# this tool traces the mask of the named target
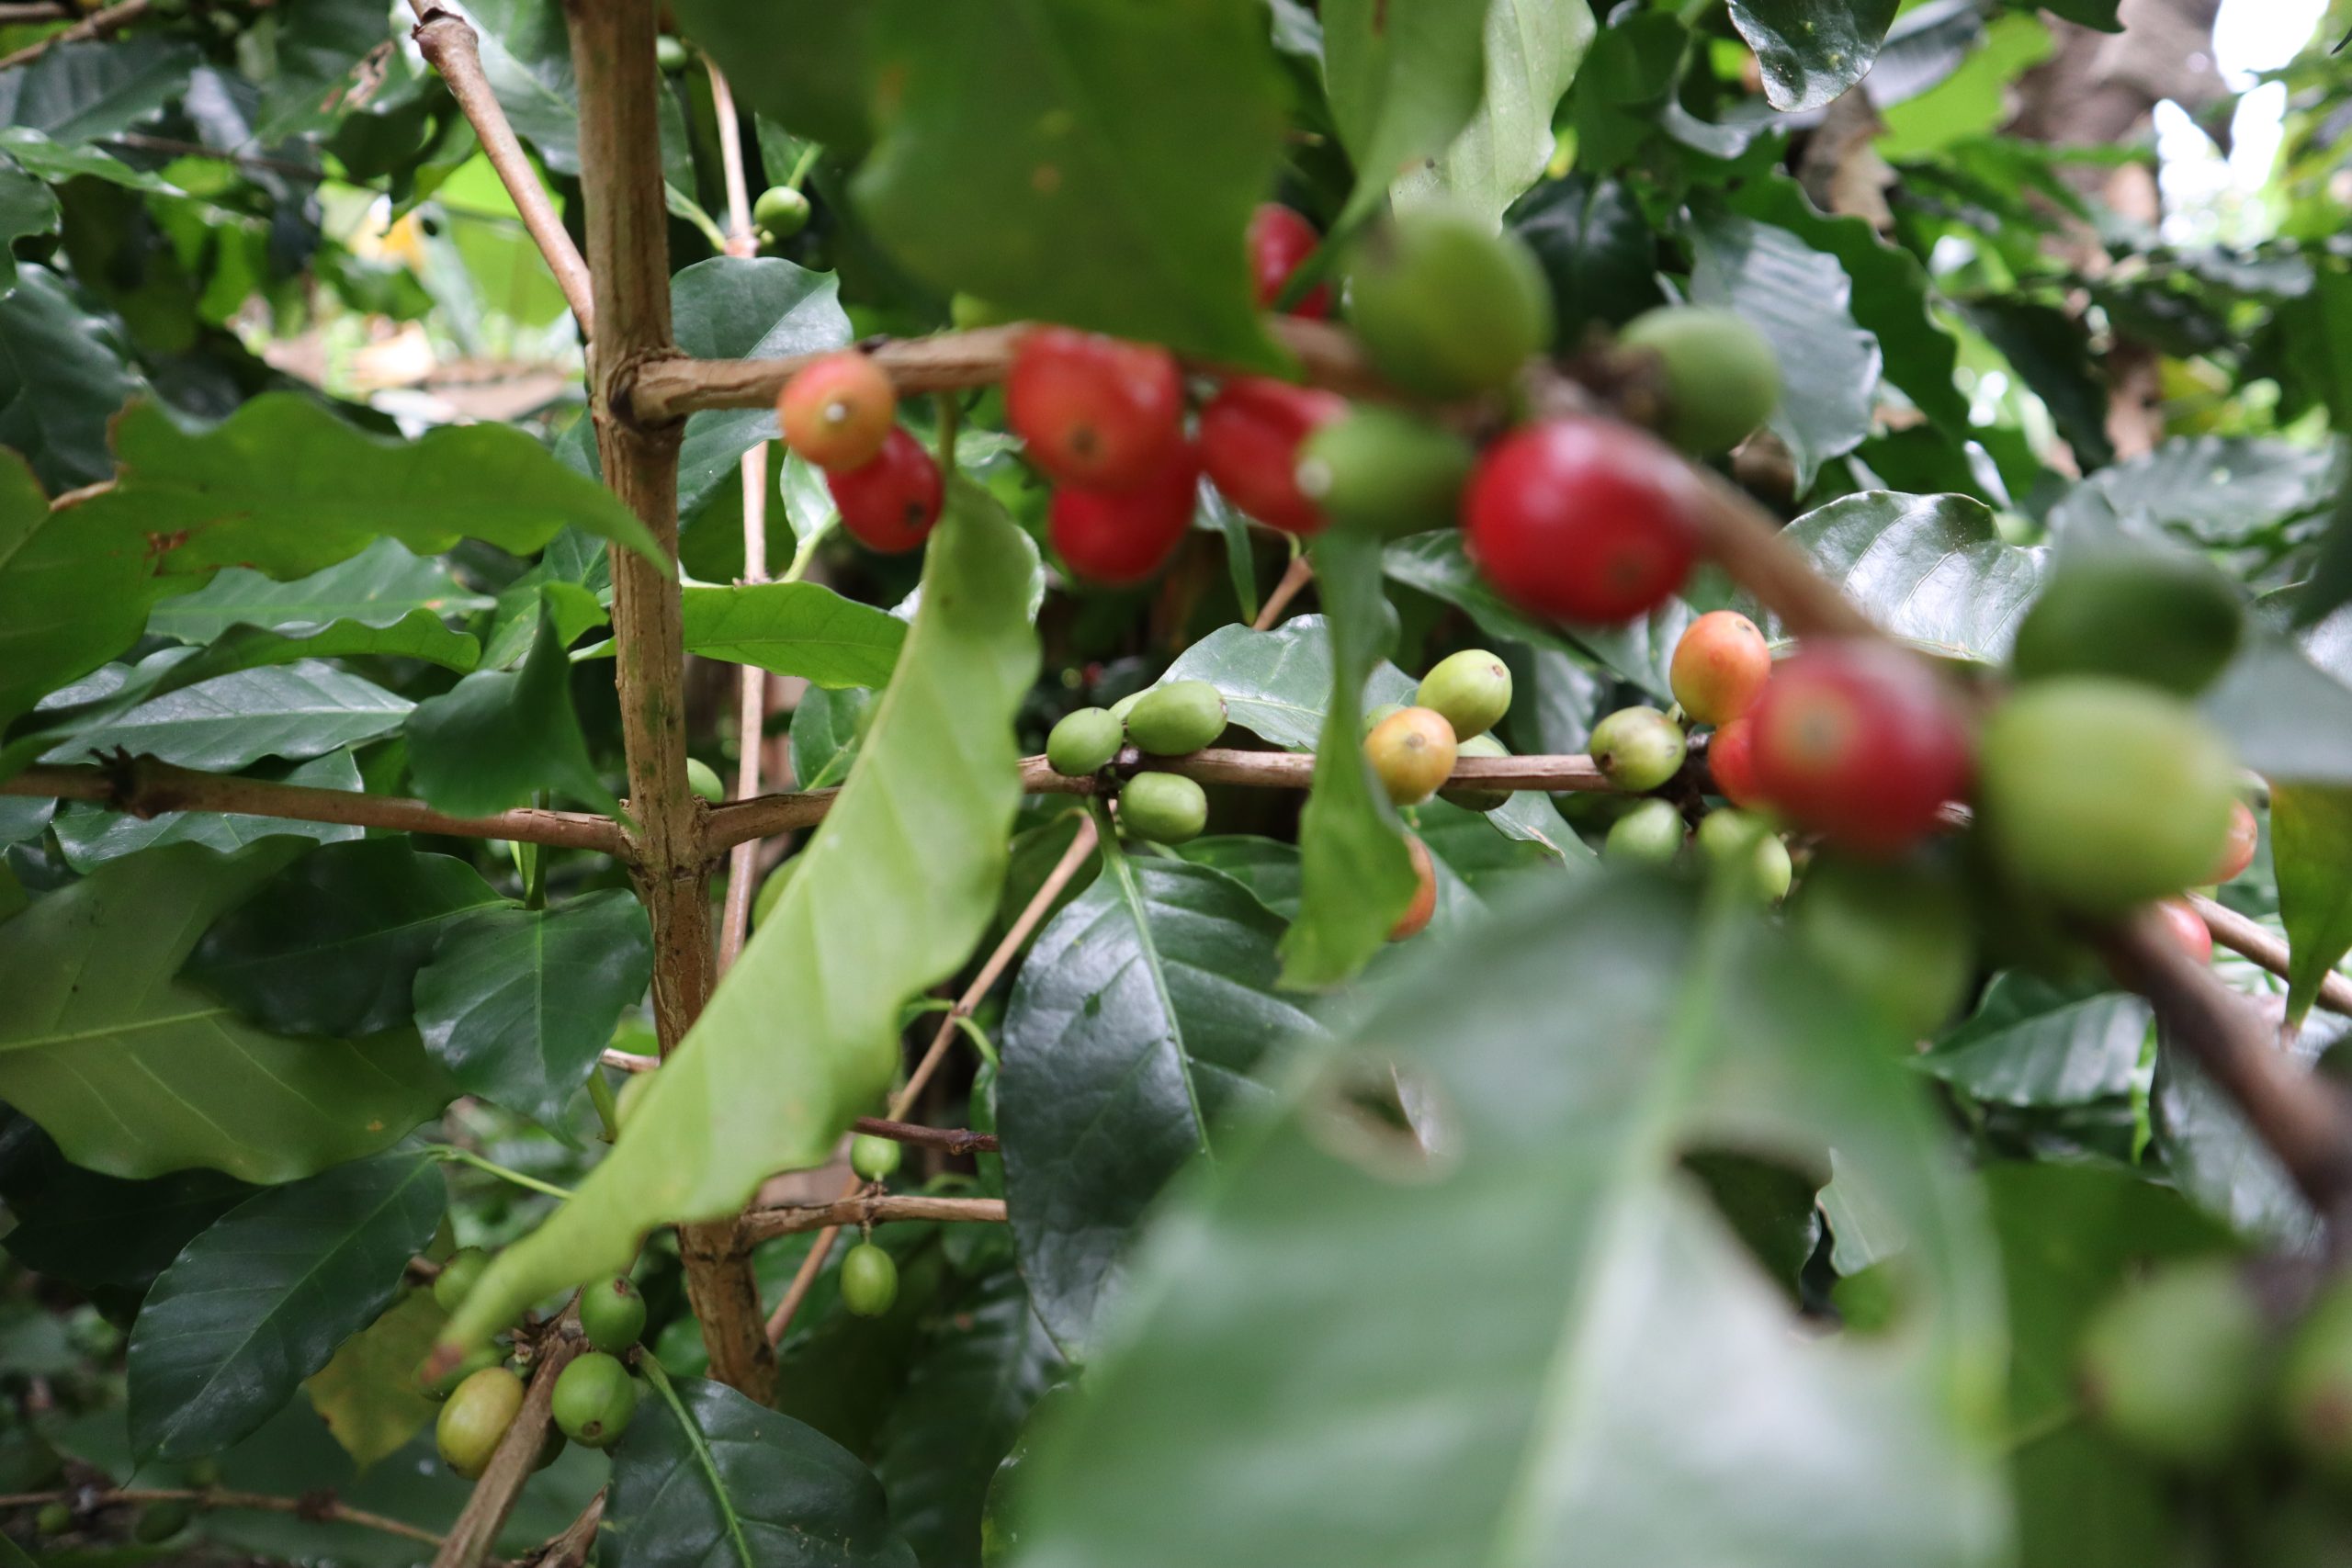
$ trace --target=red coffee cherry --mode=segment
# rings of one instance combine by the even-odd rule
[[[1318,532],[1326,522],[1319,509],[1301,492],[1295,476],[1299,446],[1312,432],[1346,414],[1347,400],[1334,393],[1259,378],[1237,378],[1227,382],[1201,413],[1199,437],[1202,463],[1215,485],[1244,513],[1278,529],[1302,536]]]
[[[1475,470],[1463,502],[1466,551],[1498,592],[1522,608],[1552,619],[1600,623],[1623,622],[1657,607],[1682,585],[1698,553],[1698,484],[1680,459],[1653,438],[1611,421],[1570,415],[1523,427],[1489,447]]]
[[[828,470],[862,468],[879,455],[895,421],[896,394],[888,377],[870,357],[853,349],[820,356],[794,376],[778,398],[778,412],[784,438],[792,451],[818,468]]]
[[[1065,486],[1055,492],[1048,510],[1048,532],[1053,546],[1071,571],[1092,583],[1124,586],[1148,579],[1166,562],[1191,524],[1197,500],[1199,457],[1190,443],[1179,444],[1146,483],[1127,490],[1101,491]]]
[[[2163,919],[2169,935],[2190,958],[2199,964],[2211,963],[2213,945],[2211,931],[2204,919],[2186,899],[2168,898],[2158,901],[2154,907]]]
[[[1248,226],[1247,242],[1258,305],[1272,310],[1294,273],[1306,261],[1318,246],[1321,237],[1312,222],[1295,211],[1276,202],[1259,205]],[[1292,307],[1289,313],[1317,320],[1328,317],[1331,301],[1329,284],[1317,284]]]
[[[2243,801],[2233,803],[2226,849],[2209,880],[2217,885],[2233,880],[2250,866],[2258,848],[2259,828],[2254,813]]]
[[[1165,349],[1059,327],[1042,327],[1024,334],[1015,351],[1005,385],[1007,421],[1038,467],[1057,481],[1096,490],[1126,490],[1150,481],[1182,438],[1183,384],[1176,361]]]
[[[1408,834],[1405,839],[1418,882],[1413,897],[1388,934],[1390,942],[1404,941],[1417,935],[1428,926],[1435,911],[1438,891],[1432,859],[1425,845],[1419,837]]]
[[[865,547],[883,554],[903,553],[921,545],[939,517],[943,500],[943,480],[936,464],[919,441],[902,428],[892,426],[877,457],[859,468],[827,471],[826,483],[841,513],[843,527]]]
[[[1751,717],[1742,717],[1718,728],[1709,741],[1704,758],[1716,792],[1736,806],[1753,810],[1765,803],[1757,780],[1753,750],[1754,725]]]
[[[1972,773],[1971,737],[1961,713],[1938,677],[1917,657],[1890,644],[1847,639],[1807,647],[1776,671],[1753,716],[1755,778],[1766,801],[1800,824],[1864,854],[1890,854],[1934,830],[1940,807],[1966,791]]]
[[[1770,674],[1771,659],[1769,646],[1755,623],[1736,612],[1719,610],[1699,616],[1679,639],[1670,663],[1670,684],[1676,699],[1691,721],[1722,726],[1745,715],[1759,701]]]

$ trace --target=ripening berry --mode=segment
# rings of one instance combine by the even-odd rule
[[[1298,536],[1317,534],[1325,525],[1324,515],[1301,491],[1296,475],[1300,446],[1314,431],[1347,414],[1348,402],[1337,394],[1261,378],[1240,377],[1228,380],[1201,413],[1198,442],[1203,468],[1220,491],[1247,516]]]
[[[1627,323],[1620,333],[1621,343],[1656,355],[1667,401],[1665,433],[1679,448],[1697,455],[1711,455],[1729,450],[1767,420],[1780,402],[1781,384],[1779,364],[1770,344],[1744,319],[1727,310],[1702,307],[1670,306],[1653,310]]]
[[[1432,859],[1426,846],[1419,837],[1408,833],[1406,842],[1417,880],[1416,890],[1406,909],[1392,927],[1387,939],[1393,942],[1409,939],[1426,929],[1435,911],[1438,891]]]
[[[1227,723],[1227,705],[1216,686],[1202,680],[1182,680],[1147,689],[1125,718],[1125,737],[1142,751],[1156,756],[1182,756],[1211,745],[1221,736]]]
[[[853,348],[821,355],[793,376],[778,397],[778,416],[786,442],[794,453],[822,470],[854,469],[878,457],[896,423],[896,391],[888,375],[871,357]]]
[[[2086,1412],[2116,1439],[2153,1460],[2189,1468],[2222,1463],[2251,1437],[2267,1383],[2268,1336],[2262,1309],[2233,1263],[2222,1258],[2167,1263],[2100,1306],[2082,1335],[2078,1382]],[[2352,1403],[2347,1403],[2344,1419],[2352,1424]]]
[[[1191,443],[1179,442],[1148,481],[1128,490],[1097,491],[1065,485],[1056,491],[1048,510],[1048,536],[1069,570],[1087,581],[1107,586],[1126,586],[1144,581],[1163,567],[1190,527],[1197,500],[1198,457]]]
[[[435,1430],[436,1447],[446,1465],[467,1480],[480,1479],[523,1404],[526,1386],[513,1371],[498,1365],[477,1371],[463,1381],[449,1396],[437,1417]]]
[[[1375,367],[1398,387],[1423,399],[1456,399],[1502,388],[1550,341],[1554,321],[1551,293],[1540,264],[1522,240],[1476,212],[1455,206],[1430,204],[1417,208],[1372,231],[1351,254],[1350,309],[1351,321]]]
[[[1687,744],[1683,730],[1664,714],[1654,708],[1636,705],[1613,712],[1596,724],[1588,741],[1592,760],[1615,787],[1634,794],[1655,789],[1668,782],[1679,770],[1686,756]]]
[[[843,1258],[840,1271],[840,1293],[843,1306],[854,1315],[875,1319],[888,1314],[898,1294],[898,1272],[893,1258],[880,1247],[866,1241],[853,1247]]]
[[[1489,447],[1477,465],[1462,502],[1465,550],[1502,596],[1525,610],[1554,620],[1619,623],[1655,610],[1681,587],[1698,553],[1697,512],[1702,500],[1696,480],[1680,458],[1649,436],[1613,422],[1570,415],[1523,427]]]
[[[636,1410],[639,1391],[626,1366],[612,1354],[594,1350],[575,1358],[559,1373],[552,1393],[551,1414],[555,1426],[566,1438],[594,1449],[606,1449],[620,1439]]]
[[[2154,907],[2165,923],[2167,933],[2188,957],[2199,964],[2211,963],[2214,944],[2210,927],[2195,908],[2183,898],[2165,898],[2157,901]]]
[[[1057,722],[1048,736],[1046,753],[1049,765],[1057,773],[1069,777],[1084,777],[1099,772],[1115,757],[1125,739],[1122,721],[1107,708],[1090,707],[1076,710]]]
[[[1971,773],[1970,741],[1964,719],[1939,677],[1917,657],[1890,644],[1845,639],[1809,646],[1776,671],[1752,716],[1754,773],[1761,798],[1796,823],[1860,853],[1892,854],[1933,831],[1942,807],[1966,792]]]
[[[2233,803],[2230,825],[2224,852],[2206,880],[2216,885],[2229,882],[2243,874],[2251,864],[2257,852],[2259,838],[2259,826],[2253,811],[2241,799]]]
[[[895,1140],[862,1134],[853,1136],[850,1159],[853,1169],[859,1178],[869,1183],[884,1182],[899,1168],[902,1159],[902,1147]]]
[[[1608,861],[1663,866],[1671,863],[1681,849],[1686,832],[1681,813],[1670,803],[1657,798],[1639,802],[1614,821],[1605,837],[1602,853]]]
[[[1433,665],[1419,682],[1415,702],[1442,714],[1453,728],[1459,742],[1483,735],[1501,720],[1510,708],[1513,688],[1510,669],[1500,657],[1481,648],[1460,650]]]
[[[842,515],[842,526],[864,546],[884,555],[902,553],[921,546],[938,519],[944,497],[941,474],[930,453],[905,429],[891,427],[876,457],[858,468],[827,470],[826,484]]]
[[[1720,609],[1700,616],[1685,630],[1673,653],[1669,672],[1672,694],[1691,722],[1721,726],[1745,716],[1760,699],[1771,671],[1770,650],[1759,629],[1745,615]]]
[[[1183,382],[1175,359],[1163,348],[1050,325],[1029,332],[1020,339],[1005,384],[1007,421],[1038,467],[1060,483],[1105,491],[1140,486],[1159,475],[1182,439]]]
[[[1736,806],[1754,809],[1764,804],[1756,778],[1753,753],[1753,718],[1742,717],[1718,728],[1707,743],[1705,761],[1716,793]]]
[[[1247,244],[1258,305],[1272,310],[1293,274],[1312,255],[1321,240],[1318,231],[1306,217],[1279,203],[1263,203],[1257,208],[1247,228]],[[1289,313],[1318,320],[1329,316],[1330,302],[1329,285],[1318,282],[1290,308]]]
[[[637,1343],[647,1320],[646,1302],[625,1273],[605,1276],[582,1286],[579,1294],[578,1314],[583,1334],[595,1349],[617,1356]]]
[[[1407,707],[1381,721],[1364,739],[1365,753],[1391,802],[1399,806],[1417,805],[1430,798],[1452,773],[1457,756],[1457,743],[1450,724],[1435,711],[1421,707]]]
[[[1118,822],[1121,829],[1130,837],[1152,842],[1175,845],[1199,835],[1206,824],[1207,803],[1204,792],[1197,782],[1178,773],[1148,771],[1136,773],[1120,789]]]

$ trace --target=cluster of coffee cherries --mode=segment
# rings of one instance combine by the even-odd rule
[[[1047,736],[1047,762],[1057,773],[1078,779],[1091,776],[1107,768],[1128,744],[1147,757],[1182,757],[1214,744],[1227,728],[1227,709],[1222,694],[1207,682],[1187,679],[1165,682],[1127,696],[1112,706],[1079,708],[1059,720]],[[1150,843],[1177,844],[1197,836],[1206,824],[1207,800],[1199,783],[1176,773],[1147,770],[1135,773],[1118,787],[1116,816],[1122,832]]]
[[[537,1460],[540,1468],[553,1461],[569,1439],[597,1450],[617,1443],[634,1415],[639,1392],[628,1367],[646,1323],[645,1303],[627,1276],[613,1274],[582,1287],[576,1303],[580,1329],[592,1348],[565,1364],[552,1389],[553,1427]],[[435,1426],[438,1452],[450,1470],[469,1481],[482,1475],[524,1403],[525,1378],[508,1364],[509,1349],[494,1341],[472,1353],[442,1377],[419,1382],[423,1393],[443,1405]],[[464,1248],[444,1262],[431,1286],[435,1302],[447,1312],[454,1312],[475,1287],[492,1259],[480,1248]]]
[[[944,494],[942,476],[933,457],[897,420],[897,394],[888,374],[866,355],[852,348],[819,356],[793,376],[778,398],[778,416],[786,445],[795,454],[822,471],[845,530],[866,547],[884,554],[900,554],[921,546],[940,516]]]
[[[1484,649],[1469,649],[1446,657],[1423,675],[1410,705],[1378,705],[1365,716],[1364,755],[1389,802],[1401,808],[1416,807],[1435,796],[1472,812],[1491,812],[1508,803],[1511,791],[1446,785],[1461,758],[1501,757],[1510,754],[1491,732],[1509,712],[1513,690],[1510,670],[1498,655]],[[1419,884],[1413,898],[1389,933],[1392,941],[1406,940],[1424,930],[1435,912],[1438,889],[1432,860],[1420,838],[1408,832],[1406,840]]]

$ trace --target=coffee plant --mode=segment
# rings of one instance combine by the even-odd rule
[[[2154,178],[2159,97],[2222,123],[2194,0],[32,0],[0,12],[0,1561],[649,1568],[2312,1565],[2352,1562],[2352,1101],[2341,1086],[2352,944],[2352,394],[2343,0],[2284,68],[2280,149],[2256,198],[2218,213]]]

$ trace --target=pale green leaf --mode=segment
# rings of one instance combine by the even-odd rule
[[[1476,112],[1430,168],[1406,174],[1394,186],[1400,205],[1440,192],[1495,220],[1543,176],[1555,153],[1554,114],[1596,36],[1597,27],[1587,0],[1489,0],[1485,21],[1484,86]]]
[[[2270,840],[2278,888],[2279,914],[2290,941],[2288,1027],[2298,1026],[2318,995],[2321,985],[2352,948],[2352,788],[2280,783],[2273,785],[2270,802]]]
[[[728,586],[689,585],[683,592],[684,639],[688,652],[808,680],[823,687],[880,687],[886,683],[906,635],[905,624],[886,611],[844,598],[828,587],[808,582],[773,582]]]

